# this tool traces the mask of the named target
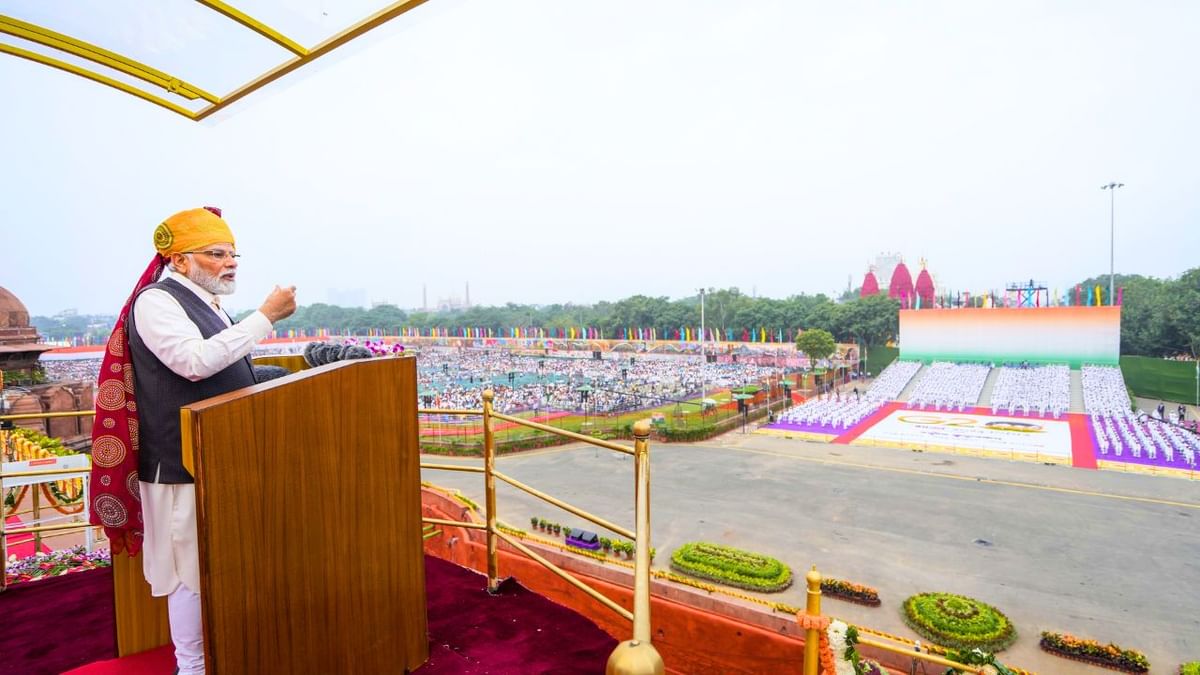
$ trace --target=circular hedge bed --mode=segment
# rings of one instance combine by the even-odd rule
[[[792,584],[793,576],[789,568],[777,559],[731,547],[705,542],[687,542],[672,553],[670,566],[674,571],[742,589],[763,592],[772,592],[784,590]]]
[[[980,649],[987,652],[995,652],[1005,649],[1013,643],[1017,636],[1016,630],[1005,615],[990,605],[968,597],[945,593],[925,593],[912,596],[904,601],[902,611],[903,619],[908,626],[923,637],[940,645],[960,649]]]

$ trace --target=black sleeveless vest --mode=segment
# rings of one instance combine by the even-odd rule
[[[179,408],[188,404],[256,383],[249,355],[208,378],[194,382],[178,375],[166,366],[148,349],[138,333],[134,319],[134,312],[130,311],[126,324],[134,373],[135,389],[139,420],[139,480],[169,484],[192,483],[193,479],[182,464]],[[207,339],[226,329],[225,323],[193,292],[173,279],[167,278],[142,290],[157,289],[167,292],[178,301],[191,321],[197,325],[203,338]]]

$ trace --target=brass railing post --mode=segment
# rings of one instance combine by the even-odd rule
[[[633,427],[635,442],[635,553],[633,638],[618,645],[607,662],[606,675],[662,675],[666,670],[661,656],[651,643],[650,612],[650,481],[649,477],[650,469],[648,439],[651,427],[649,420],[638,420]]]
[[[495,449],[494,442],[492,412],[495,391],[488,389],[482,393],[483,405],[485,494],[487,529],[486,533],[488,580],[488,593],[497,593],[499,588],[498,569],[498,551],[495,480],[494,471]]]
[[[32,517],[35,525],[41,525],[40,518],[40,514],[41,508],[39,492],[40,484],[33,484],[29,487],[32,494]],[[42,542],[40,532],[35,532],[33,540],[33,550],[35,555],[40,552]]]
[[[804,656],[804,675],[819,675],[819,630],[815,628],[808,628],[805,633]],[[806,576],[807,587],[806,604],[806,614],[810,617],[819,617],[821,612],[821,576],[814,565]]]

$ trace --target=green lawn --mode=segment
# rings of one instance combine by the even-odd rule
[[[551,420],[548,425],[558,428],[581,433],[595,433],[612,432],[640,419],[648,419],[655,413],[662,413],[665,417],[667,425],[673,428],[688,428],[701,425],[699,411],[700,397],[689,400],[694,405],[684,405],[669,404],[650,409],[627,413],[615,417],[572,415]],[[518,427],[496,432],[497,441],[504,442],[540,436],[543,432],[523,427]],[[439,437],[445,442],[482,442],[482,432],[478,424],[472,428],[477,432],[473,434],[466,430],[461,434]],[[704,423],[711,424],[736,416],[736,411],[724,410],[714,410],[704,417]],[[709,397],[723,404],[730,401],[730,390],[709,392]],[[533,417],[532,411],[516,415],[525,418]],[[438,442],[436,437],[423,437],[425,442]]]
[[[1158,358],[1134,356],[1120,356],[1120,363],[1126,384],[1137,397],[1196,404],[1196,362],[1178,361],[1170,361]]]

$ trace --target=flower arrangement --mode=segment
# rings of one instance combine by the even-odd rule
[[[886,673],[881,665],[874,661],[862,659],[856,648],[858,640],[858,632],[856,628],[847,624],[840,620],[833,619],[827,628],[828,644],[834,656],[834,667],[835,675],[882,675]]]
[[[18,428],[6,432],[14,451],[13,455],[14,461],[22,461],[80,454],[71,448],[63,445],[60,439],[50,437],[36,430],[24,428]],[[80,504],[83,497],[82,479],[49,480],[41,485],[41,489],[48,499],[51,505],[62,510],[60,506]],[[25,493],[24,489],[13,488],[4,492],[4,507],[13,509]],[[72,511],[62,511],[69,514],[78,513],[78,509]]]
[[[481,510],[477,503],[459,492],[460,491],[455,490],[452,496],[458,501],[468,507],[477,512]]]
[[[983,666],[983,670],[990,675],[1016,675],[1013,671],[995,659],[994,655],[979,649],[970,650],[950,650],[945,655],[947,659],[964,665],[975,666]],[[966,675],[966,671],[951,668],[946,671],[944,675]]]
[[[1018,635],[1015,628],[1006,616],[994,607],[969,597],[946,593],[924,593],[909,597],[903,602],[902,616],[906,624],[923,637],[938,644],[959,649],[979,649],[993,652],[1002,650],[1011,645]]]
[[[386,343],[382,340],[364,340],[360,343],[357,338],[350,338],[343,344],[350,345],[358,345],[370,351],[373,356],[403,356],[406,348],[402,345],[397,343],[390,344]]]
[[[823,594],[842,599],[859,604],[870,606],[879,606],[881,602],[876,589],[867,586],[833,578],[821,578],[821,590]]]
[[[780,561],[771,557],[734,548],[706,542],[688,542],[676,549],[671,558],[671,570],[747,590],[766,592],[776,592],[788,588],[793,582],[793,572]]]
[[[602,560],[604,555],[610,552],[615,556],[620,557],[623,553],[626,559],[633,559],[636,549],[634,542],[610,539],[601,535],[598,539],[603,553],[599,555]],[[565,536],[572,530],[571,526],[556,523],[535,516],[530,519],[531,524],[535,529],[558,536]],[[652,546],[649,551],[650,560],[653,561],[657,550]],[[576,546],[571,548],[576,551]]]
[[[1193,662],[1185,663],[1180,666],[1179,675],[1200,675],[1200,661],[1195,661]]]
[[[20,559],[14,555],[10,555],[5,568],[5,584],[11,584],[33,581],[45,578],[109,566],[111,565],[109,550],[103,549],[88,553],[82,545],[74,548],[55,551],[48,554],[40,553]]]
[[[1079,638],[1068,634],[1045,631],[1041,634],[1040,646],[1045,651],[1077,660],[1120,671],[1135,673],[1149,672],[1150,665],[1146,656],[1139,651],[1124,649],[1112,643],[1105,645],[1094,640]]]

